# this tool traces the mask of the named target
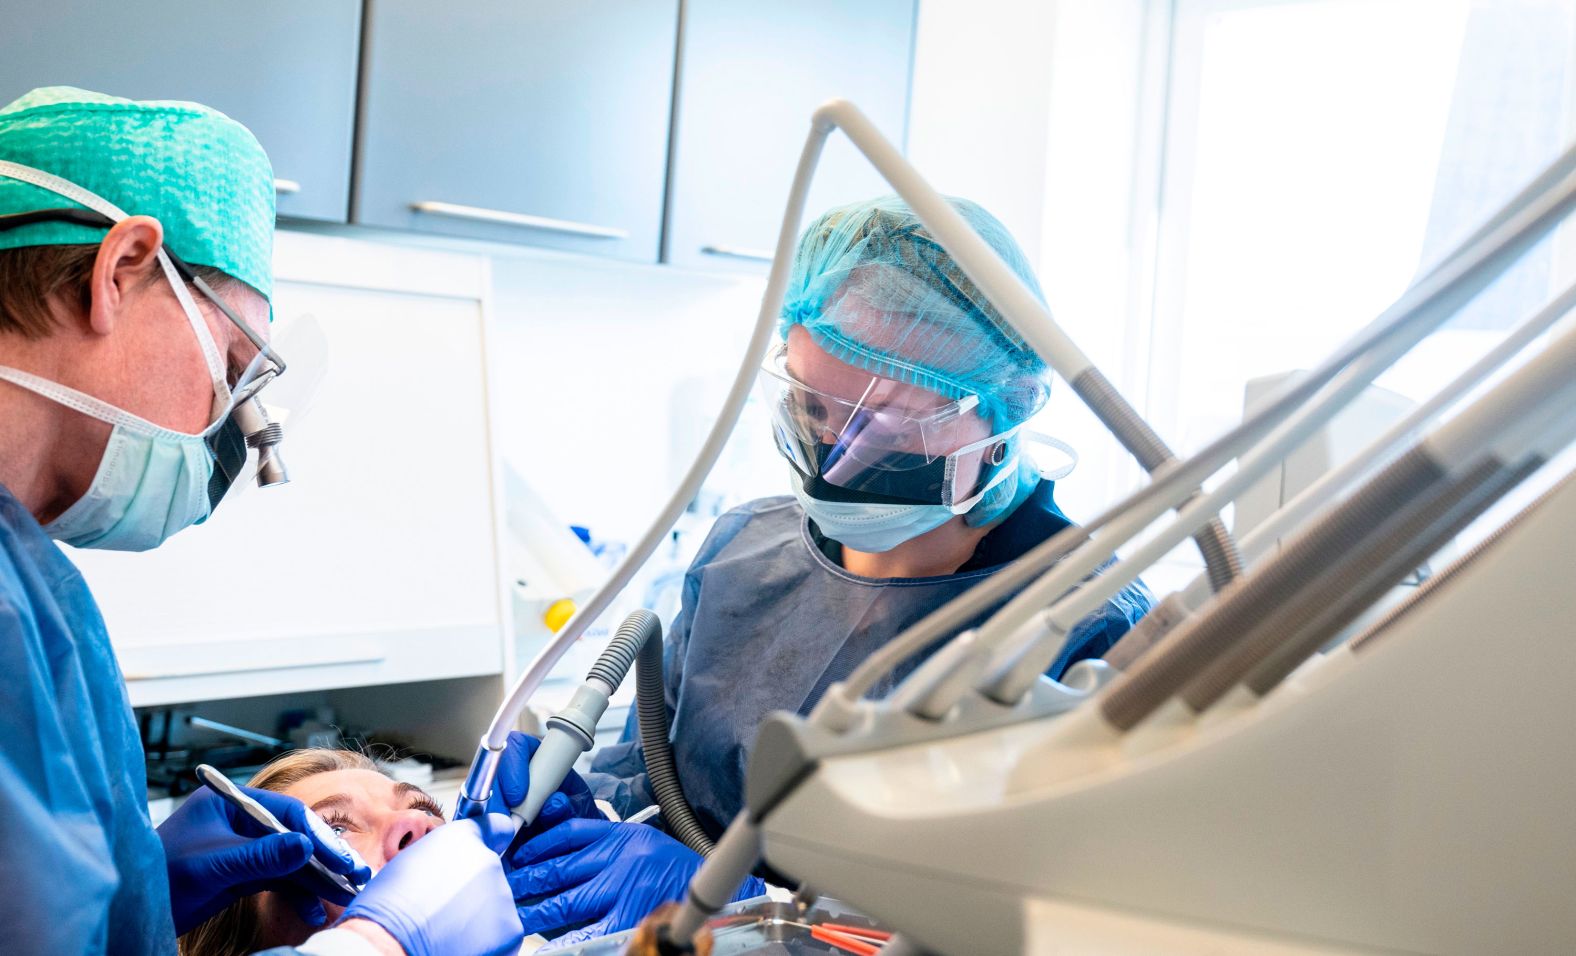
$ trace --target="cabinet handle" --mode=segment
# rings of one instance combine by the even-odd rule
[[[232,665],[209,665],[197,664],[184,668],[177,668],[154,672],[125,672],[122,680],[133,682],[252,673],[264,671],[291,670],[319,667],[382,663],[386,658],[384,654],[369,653],[339,656],[307,661],[278,663],[263,666],[247,663]]]
[[[456,204],[438,201],[421,201],[412,203],[411,208],[418,213],[475,221],[489,222],[600,239],[626,239],[630,236],[627,230],[498,210]]]
[[[771,262],[775,255],[770,251],[736,247],[713,245],[707,245],[702,247],[700,251],[704,254],[716,256],[766,262]]]
[[[300,193],[302,188],[300,183],[296,181],[276,178],[274,181],[275,190],[277,195],[292,195]]]

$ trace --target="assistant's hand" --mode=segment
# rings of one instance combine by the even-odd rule
[[[529,764],[540,744],[540,739],[518,732],[511,732],[499,764],[494,789],[487,805],[487,812],[508,814],[511,808],[524,800],[529,785]],[[604,820],[584,779],[572,769],[556,792],[549,798],[536,818],[529,826],[522,828],[514,844],[518,845],[564,821],[573,818]]]
[[[253,788],[242,788],[295,833],[274,834],[206,786],[197,790],[157,829],[165,854],[176,933],[182,935],[237,900],[265,889],[278,889],[311,928],[327,921],[320,898],[339,904],[349,903],[352,898],[306,865],[314,854],[330,869],[359,883],[369,879],[370,871],[351,855],[343,843],[296,798]]]
[[[507,816],[489,815],[453,822],[432,830],[390,861],[344,911],[344,920],[365,919],[382,927],[399,942],[408,956],[455,956],[511,953],[518,949],[524,935],[499,855],[513,837],[513,824]]]
[[[554,945],[565,945],[632,928],[660,904],[682,899],[692,876],[704,861],[700,855],[652,826],[600,820],[570,819],[525,843],[511,854],[509,880],[525,931],[546,933],[591,921],[554,941]],[[751,877],[733,900],[747,899],[765,892],[763,881]]]

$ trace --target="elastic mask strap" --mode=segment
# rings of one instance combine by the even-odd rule
[[[962,447],[948,454],[949,458],[956,459],[970,453],[998,443],[1006,442],[1023,429],[1023,425],[1019,424],[1005,431],[991,435]]]
[[[963,501],[949,506],[949,510],[958,515],[965,514],[971,510],[993,489],[1011,475],[1016,475],[1019,457],[1015,454],[998,468],[997,473],[986,484],[982,489]]]
[[[1068,443],[1060,439],[1042,433],[1031,431],[1025,431],[1025,437],[1040,444],[1050,446],[1064,453],[1069,459],[1067,463],[1051,471],[1042,471],[1041,479],[1055,481],[1065,477],[1075,469],[1079,460],[1079,456],[1076,450]]]
[[[187,288],[164,251],[159,249],[158,259],[164,272],[185,312],[196,336],[210,374],[216,399],[215,408],[228,402],[229,394],[224,365],[206,322]],[[129,214],[107,200],[67,180],[44,171],[8,161],[0,161],[0,175],[33,185],[57,194],[118,222],[129,218]]]
[[[1012,476],[1016,476],[1018,472],[1019,454],[1015,452],[1012,456],[996,468],[996,473],[978,492],[961,502],[953,504],[948,508],[955,514],[965,514],[971,510],[994,488]]]
[[[196,335],[208,367],[215,396],[215,410],[228,403],[230,396],[225,367],[202,313],[191,295],[186,283],[177,272],[165,251],[161,248],[158,253],[159,262]]]
[[[992,467],[996,468],[996,473],[980,490],[966,499],[947,506],[954,514],[965,514],[975,506],[986,494],[1012,474],[1017,474],[1018,452],[1014,451],[1012,457]],[[955,472],[959,459],[968,454],[998,444],[1007,442],[1024,427],[1020,425],[969,444],[947,455],[946,482],[950,485],[954,479]]]

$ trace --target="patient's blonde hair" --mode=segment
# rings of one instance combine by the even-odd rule
[[[260,894],[240,899],[179,938],[179,953],[183,956],[248,956],[263,947],[260,938],[263,931]],[[368,770],[383,773],[382,768],[369,756],[355,751],[323,748],[306,748],[281,755],[262,768],[248,781],[247,786],[274,792],[283,792],[299,781],[318,774],[346,770]]]

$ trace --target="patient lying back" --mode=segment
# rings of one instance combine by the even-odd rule
[[[441,807],[416,785],[394,782],[366,755],[352,751],[314,748],[294,751],[272,761],[247,782],[249,786],[293,796],[312,809],[353,847],[376,873],[396,855],[445,822]],[[279,892],[265,891],[237,902],[180,938],[181,956],[240,956],[277,946],[300,945],[314,930],[297,913],[298,907]],[[343,909],[325,900],[322,904],[330,924],[339,918]]]

